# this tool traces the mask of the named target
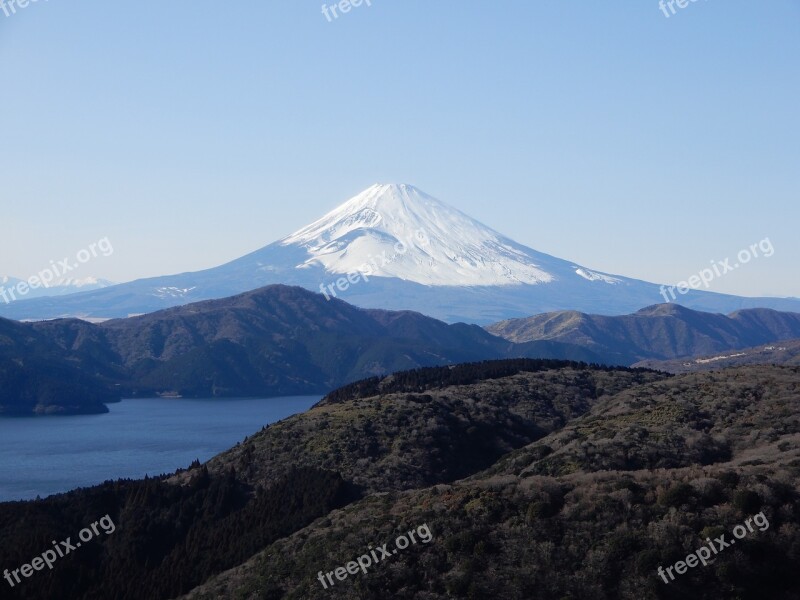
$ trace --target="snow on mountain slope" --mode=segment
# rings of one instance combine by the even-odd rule
[[[321,266],[330,273],[344,274],[364,270],[364,265],[371,265],[373,276],[392,277],[431,286],[487,286],[548,283],[554,277],[511,240],[412,186],[403,184],[375,184],[310,225],[280,241],[283,246],[295,245],[306,249],[308,257],[300,267]]]
[[[577,268],[575,272],[578,275],[590,281],[602,281],[606,283],[612,284],[617,284],[622,282],[622,280],[616,277],[612,277],[607,275],[592,271],[582,268]]]

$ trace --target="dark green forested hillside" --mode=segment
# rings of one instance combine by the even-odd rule
[[[65,355],[57,343],[26,325],[0,319],[0,415],[103,413],[109,411],[104,403],[118,400],[119,396],[112,387],[101,381],[93,374],[82,369]]]
[[[238,481],[234,472],[212,477],[203,466],[196,465],[191,471],[191,480],[184,486],[171,485],[159,480],[109,482],[101,486],[52,497],[42,501],[0,504],[0,530],[6,543],[0,550],[0,564],[9,569],[18,568],[51,547],[51,540],[78,540],[78,531],[108,514],[115,526],[113,534],[103,534],[59,560],[52,571],[39,572],[11,588],[6,582],[2,582],[0,597],[27,599],[146,599],[169,598],[191,589],[219,571],[239,564],[259,549],[358,497],[358,493],[334,474],[316,469],[291,469],[268,489],[251,489]]]

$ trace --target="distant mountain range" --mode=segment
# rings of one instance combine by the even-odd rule
[[[728,316],[694,311],[675,304],[662,304],[643,309],[631,315],[619,316],[592,315],[573,311],[562,311],[500,322],[487,327],[487,331],[513,342],[552,341],[578,345],[602,356],[606,363],[630,365],[646,359],[664,360],[704,355],[800,337],[800,314],[780,312],[768,309],[753,309],[737,311]]]
[[[374,185],[312,224],[247,256],[208,270],[151,278],[63,297],[31,299],[0,305],[0,315],[20,320],[65,317],[115,318],[145,313],[207,299],[222,298],[272,284],[295,285],[364,307],[416,311],[451,323],[460,321],[481,324],[555,310],[575,310],[604,314],[624,314],[664,301],[659,285],[605,273],[528,248],[508,238],[450,206],[407,184]],[[800,311],[800,299],[746,298],[691,290],[685,295],[677,295],[677,302],[694,309],[723,312],[755,307]]]
[[[362,309],[300,288],[275,285],[221,300],[205,301],[137,317],[92,324],[75,318],[22,324],[0,318],[0,414],[103,412],[103,402],[130,396],[180,395],[198,397],[321,394],[351,381],[411,368],[502,358],[551,358],[615,365],[628,365],[641,360],[692,356],[800,337],[800,314],[760,309],[741,311],[730,316],[702,313],[674,305],[658,305],[625,317],[604,317],[571,312],[550,314],[496,324],[485,330],[475,325],[445,323],[415,312]]]
[[[142,316],[93,324],[75,318],[22,324],[0,318],[0,414],[99,412],[104,409],[99,402],[133,396],[177,395],[199,397],[322,394],[347,382],[409,368],[506,357],[536,357],[601,362],[601,357],[579,347],[550,341],[516,344],[492,335],[475,325],[458,324],[450,325],[416,313],[360,309],[338,300],[326,301],[323,296],[297,287],[272,286],[233,297],[192,304]]]
[[[674,373],[683,373],[716,370],[726,368],[753,365],[759,365],[800,366],[800,338],[791,340],[783,340],[749,348],[742,348],[714,354],[687,358],[668,360],[645,360],[635,363],[635,367],[649,368]]]

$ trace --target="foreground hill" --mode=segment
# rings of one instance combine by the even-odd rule
[[[406,489],[464,477],[493,463],[498,457],[564,426],[568,421],[588,411],[598,398],[645,382],[665,379],[665,374],[617,368],[602,368],[556,361],[516,360],[417,370],[359,382],[328,395],[313,410],[273,425],[235,448],[209,461],[210,473],[224,473],[233,467],[250,486],[267,485],[291,466],[315,466],[336,471],[346,480],[369,492]]]
[[[218,598],[502,598],[512,600],[579,598],[584,599],[743,598],[797,599],[800,595],[797,567],[800,556],[800,424],[798,420],[800,369],[749,367],[710,374],[697,374],[646,383],[603,398],[564,427],[499,459],[492,467],[452,484],[368,496],[273,544],[241,566],[211,580],[185,597],[194,600]],[[428,526],[432,540],[399,551],[371,568],[324,587],[318,578],[386,543],[393,549],[395,538],[422,525]],[[708,539],[721,540],[706,567],[699,564],[682,575],[672,570],[665,584],[657,570],[669,568],[706,544]],[[749,519],[751,529],[739,540],[732,532]]]
[[[0,398],[0,410],[31,413],[39,406],[63,407],[77,395],[64,387],[74,379],[87,397],[74,410],[96,411],[97,398],[148,396],[167,393],[193,397],[305,395],[323,394],[343,384],[366,377],[416,367],[512,357],[539,357],[601,362],[600,356],[576,346],[550,341],[515,344],[492,335],[475,325],[449,324],[415,313],[359,309],[341,301],[288,286],[272,286],[225,299],[202,302],[138,317],[95,324],[77,320],[60,320],[23,324],[2,320],[8,352],[0,357],[0,376],[6,375],[7,384]],[[45,386],[41,380],[53,381],[55,373],[36,361],[57,360],[70,368],[64,376],[65,386]],[[28,377],[17,374],[24,364]]]
[[[643,360],[664,360],[705,355],[800,337],[800,313],[782,312],[766,309],[747,309],[724,315],[694,311],[675,304],[653,305],[630,315],[620,316],[591,315],[573,311],[556,312],[505,321],[486,327],[487,331],[513,342],[552,341],[576,344],[603,356],[605,363],[630,365]]]
[[[575,363],[517,360],[423,369],[358,382],[329,394],[314,409],[268,427],[204,465],[196,465],[167,479],[112,483],[40,501],[0,505],[0,535],[14,542],[0,547],[0,565],[19,565],[37,554],[49,539],[63,539],[106,513],[115,520],[116,531],[71,555],[69,569],[60,564],[10,591],[13,598],[147,598],[240,599],[317,598],[502,598],[515,599],[800,598],[795,568],[800,558],[800,422],[797,418],[800,368],[752,367],[677,376],[641,370],[590,367]],[[762,524],[712,560],[665,584],[657,574],[703,545],[707,537],[719,538],[758,514]],[[351,574],[324,589],[318,578],[387,543],[390,556],[364,573]],[[392,554],[395,537],[425,525],[431,537]]]

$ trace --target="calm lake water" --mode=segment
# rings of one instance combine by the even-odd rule
[[[319,396],[258,399],[137,399],[109,405],[110,413],[102,415],[17,418],[0,418],[0,501],[31,499],[100,483],[108,479],[139,478],[173,472],[180,467],[187,467],[195,459],[205,461],[261,429],[265,425],[306,410],[320,400]]]

